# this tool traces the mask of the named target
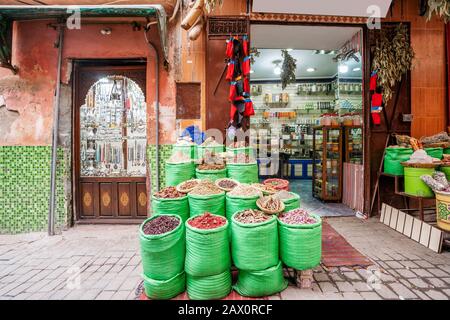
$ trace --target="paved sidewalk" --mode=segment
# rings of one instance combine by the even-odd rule
[[[72,228],[61,235],[48,237],[43,233],[35,233],[23,235],[0,235],[0,299],[135,299],[141,272],[137,226],[82,225]],[[269,298],[274,299],[450,299],[450,252],[437,254],[380,223],[375,219],[365,221],[352,217],[330,218],[327,221],[357,249],[372,259],[376,263],[368,270],[362,269],[336,268],[329,271],[322,267],[316,268],[314,275],[315,281],[311,289],[301,289],[291,286],[281,293]]]

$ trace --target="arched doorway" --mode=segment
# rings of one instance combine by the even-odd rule
[[[76,186],[76,216],[78,221],[115,223],[138,221],[147,216],[146,167],[146,157],[147,131],[145,89],[145,66],[107,67],[80,66],[76,74],[76,94],[74,137],[74,166]]]

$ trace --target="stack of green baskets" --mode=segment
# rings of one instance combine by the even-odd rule
[[[316,219],[316,223],[312,224],[300,224],[296,225],[292,224],[287,224],[278,219],[280,243],[280,257],[284,264],[298,270],[306,270],[311,269],[320,264],[322,249],[322,219],[317,215],[309,214]]]
[[[172,215],[180,220],[180,224],[173,230],[164,234],[152,235],[146,235],[143,231],[144,224],[158,216],[154,216],[147,219],[140,225],[139,232],[142,264],[143,268],[144,289],[147,296],[152,299],[170,299],[185,291],[186,283],[186,278],[184,270],[185,248],[185,227],[179,216]]]
[[[215,299],[219,299],[228,295],[231,290],[231,263],[228,233],[228,220],[224,226],[212,229],[200,229],[193,227],[189,224],[190,218],[186,224],[186,250],[185,271],[187,275],[187,291],[189,298],[194,300]]]
[[[413,153],[413,148],[393,147],[389,147],[385,149],[384,164],[384,172],[390,174],[398,176],[404,176],[404,171],[403,167],[401,163],[406,161],[410,159],[410,158]]]
[[[231,238],[232,258],[235,265],[239,269],[237,284],[233,287],[240,295],[254,297],[268,296],[284,290],[287,286],[287,282],[284,278],[281,263],[279,259],[279,250],[277,220],[274,215],[268,220],[260,223],[250,224],[239,223],[235,218],[239,211],[232,216],[231,231]]]

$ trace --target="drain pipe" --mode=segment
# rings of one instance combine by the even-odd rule
[[[58,34],[58,39],[55,45],[58,49],[57,75],[56,80],[56,85],[54,97],[53,118],[52,144],[51,163],[50,199],[48,218],[48,234],[52,237],[55,233],[55,222],[56,200],[56,176],[57,154],[59,123],[60,94],[61,80],[61,74],[62,54],[63,44],[64,26],[60,25],[57,26]]]
[[[156,124],[156,142],[155,146],[156,148],[156,160],[155,158],[156,166],[156,187],[158,191],[160,187],[160,175],[159,152],[159,56],[158,51],[153,43],[148,39],[147,34],[150,28],[150,24],[148,24],[144,31],[145,39],[149,46],[155,53],[155,79],[156,77],[155,83],[156,87],[155,94],[155,114],[156,120],[155,118]],[[151,192],[151,186],[150,188],[150,194]]]

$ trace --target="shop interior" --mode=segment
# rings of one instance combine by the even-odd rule
[[[251,41],[254,52],[254,60],[251,67],[250,85],[255,114],[251,119],[252,139],[259,167],[260,178],[281,177],[290,181],[291,190],[300,194],[303,208],[322,215],[354,215],[356,211],[362,211],[363,169],[363,110],[362,33],[361,28],[349,27],[260,25],[251,26]],[[289,83],[283,90],[280,76],[283,66],[282,50],[286,50],[296,61],[295,82]],[[271,166],[268,158],[274,153],[279,153],[280,162],[278,166]]]

